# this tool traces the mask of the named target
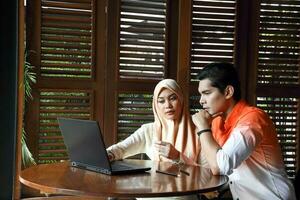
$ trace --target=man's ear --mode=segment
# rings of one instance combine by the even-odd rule
[[[228,85],[225,89],[225,93],[223,94],[225,94],[225,98],[228,99],[232,98],[234,93],[234,87],[232,85]]]

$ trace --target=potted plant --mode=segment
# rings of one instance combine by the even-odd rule
[[[24,93],[25,97],[24,108],[25,108],[26,103],[28,100],[33,98],[31,92],[32,90],[31,85],[36,82],[36,75],[33,71],[33,67],[34,68],[27,60],[26,62],[27,54],[25,51],[24,73]],[[36,163],[32,155],[27,146],[26,141],[26,133],[23,125],[22,132],[22,138],[21,142],[22,146],[22,164],[25,168],[34,164],[36,164]]]

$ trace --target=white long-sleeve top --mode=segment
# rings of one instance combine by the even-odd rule
[[[114,159],[116,160],[126,158],[137,154],[144,153],[152,160],[154,159],[154,152],[155,150],[153,145],[154,141],[153,132],[154,134],[154,128],[153,123],[149,123],[143,125],[131,135],[129,137],[122,141],[107,148],[107,151],[109,151],[114,154]],[[164,197],[160,198],[161,197],[153,198],[143,198],[141,199],[154,200],[165,200],[169,199],[182,200],[197,200],[197,196],[195,195],[191,195],[189,196],[168,197]],[[207,167],[208,166],[206,161],[203,156],[199,156],[198,163],[205,167]],[[191,162],[188,157],[184,155],[181,152],[180,159],[181,161],[187,163]]]
[[[117,160],[129,157],[137,154],[144,153],[145,153],[152,161],[154,157],[153,138],[153,132],[154,128],[153,123],[149,123],[143,125],[132,134],[124,140],[107,148],[107,150],[113,153],[115,161],[116,160]]]
[[[111,152],[114,156],[115,161],[116,160],[123,159],[137,154],[144,153],[152,160],[154,159],[155,150],[153,145],[154,143],[154,139],[153,135],[154,129],[154,124],[152,123],[148,123],[143,125],[127,138],[124,140],[107,148],[107,151]],[[208,167],[208,165],[204,157],[204,156],[199,155],[202,153],[199,153],[198,160],[198,164],[204,167]],[[181,153],[180,154],[180,161],[188,164],[193,163],[187,156]]]

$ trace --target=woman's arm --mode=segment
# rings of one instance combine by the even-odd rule
[[[111,160],[117,160],[121,159],[141,153],[146,153],[147,149],[151,144],[151,138],[149,133],[149,126],[152,124],[146,124],[141,127],[137,130],[131,135],[124,140],[107,148],[108,154],[112,154],[113,159]]]
[[[156,141],[154,146],[159,155],[164,157],[175,163],[180,164],[182,163],[190,165],[200,165],[196,162],[191,158],[190,158],[183,153],[178,151],[173,145],[167,142],[160,141]]]

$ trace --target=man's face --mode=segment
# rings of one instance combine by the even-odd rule
[[[220,92],[220,91],[218,88],[211,86],[211,81],[208,79],[204,79],[199,82],[198,92],[199,92],[201,96],[199,101],[203,108],[204,109],[211,115],[213,115],[220,112],[224,112],[227,110],[228,106],[228,102],[224,94]]]

